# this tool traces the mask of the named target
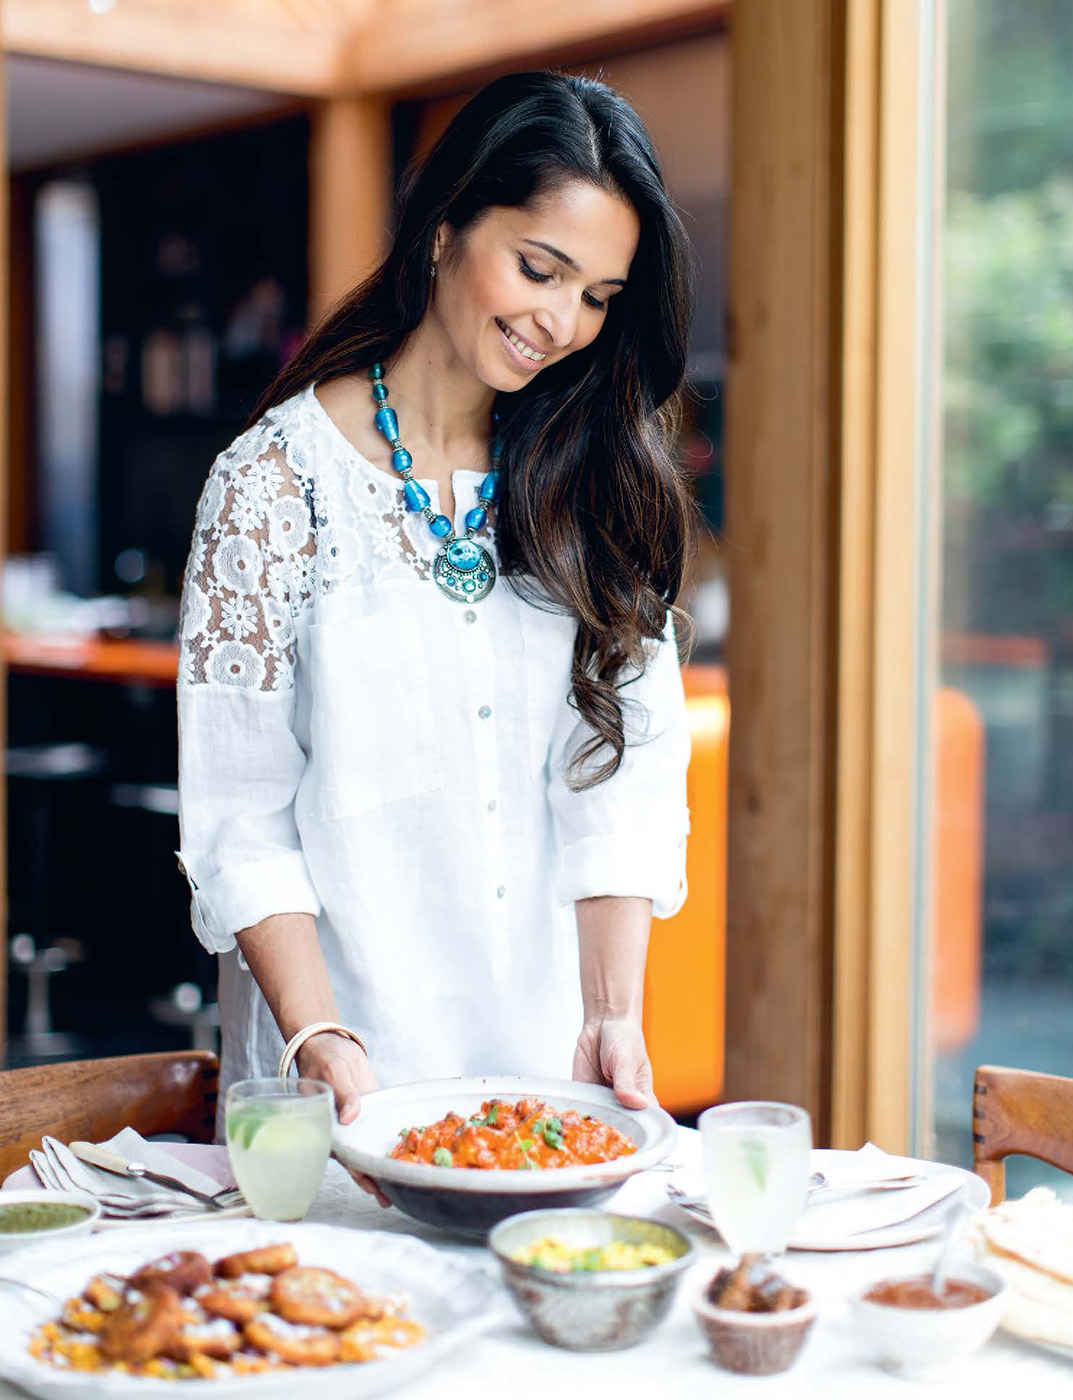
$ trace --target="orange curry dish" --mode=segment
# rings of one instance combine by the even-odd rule
[[[522,1099],[512,1104],[493,1099],[482,1104],[480,1112],[466,1119],[453,1112],[432,1125],[403,1130],[390,1156],[398,1161],[481,1169],[546,1169],[600,1163],[634,1153],[637,1145],[623,1133],[593,1117],[572,1111],[560,1112],[536,1099]]]

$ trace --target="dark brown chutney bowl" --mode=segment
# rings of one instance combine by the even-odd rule
[[[707,1295],[710,1284],[706,1284],[704,1290],[694,1301],[694,1309],[698,1322],[708,1341],[713,1358],[727,1370],[746,1375],[769,1375],[787,1370],[795,1361],[816,1319],[816,1304],[810,1296],[800,1307],[774,1312],[749,1312],[718,1307],[709,1301]]]

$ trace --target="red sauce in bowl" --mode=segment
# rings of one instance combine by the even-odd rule
[[[863,1295],[865,1301],[896,1307],[911,1309],[935,1309],[946,1310],[972,1306],[983,1302],[993,1296],[991,1291],[979,1285],[955,1278],[946,1280],[942,1294],[937,1294],[932,1287],[930,1274],[901,1279],[881,1281]]]

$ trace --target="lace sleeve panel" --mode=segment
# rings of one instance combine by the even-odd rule
[[[273,440],[261,451],[244,456],[234,450],[217,458],[200,498],[183,590],[180,681],[190,685],[225,685],[267,692],[292,688],[295,658],[295,614],[312,598],[316,543],[311,517],[312,486],[291,467],[279,443]]]

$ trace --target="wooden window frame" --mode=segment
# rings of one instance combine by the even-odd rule
[[[924,95],[935,91],[920,48],[922,6],[913,0],[750,0],[737,6],[731,26],[734,85],[730,298],[732,333],[728,400],[727,537],[732,615],[729,667],[732,714],[728,872],[727,1096],[787,1099],[810,1107],[817,1141],[853,1148],[868,1138],[895,1152],[911,1145],[922,1078],[918,1049],[927,1038],[917,980],[927,969],[926,859],[930,736],[921,697],[930,695],[931,615],[922,583],[933,577],[934,525],[923,525],[921,422],[933,410],[920,393],[922,215],[919,173]]]

